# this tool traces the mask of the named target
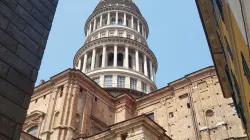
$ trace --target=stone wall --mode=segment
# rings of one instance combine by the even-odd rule
[[[40,66],[46,44],[56,9],[58,0],[0,0],[0,103],[1,101],[0,110],[0,140],[18,140],[20,136],[22,128],[26,115],[30,100],[30,97],[33,93],[34,83],[35,83]]]

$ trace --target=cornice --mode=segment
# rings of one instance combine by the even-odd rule
[[[81,58],[84,53],[85,52],[97,46],[105,45],[110,44],[127,44],[136,49],[141,51],[145,53],[151,58],[152,58],[153,67],[156,69],[156,73],[158,68],[158,63],[156,57],[152,51],[145,45],[137,41],[131,39],[120,37],[107,37],[103,38],[97,39],[88,43],[84,44],[84,46],[79,49],[76,54],[74,58],[73,67],[78,63],[78,60],[80,56]]]

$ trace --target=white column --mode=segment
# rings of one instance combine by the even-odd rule
[[[138,18],[138,32],[140,32],[140,22]]]
[[[116,24],[118,24],[118,11],[116,11]]]
[[[101,13],[100,20],[100,29],[102,27],[103,15]]]
[[[139,71],[139,53],[137,49],[135,53],[136,63],[136,71],[140,72]]]
[[[110,12],[108,12],[107,23],[108,26],[110,23]]]
[[[127,17],[125,12],[124,14],[124,20],[123,25],[126,26],[126,18],[127,20],[126,16]]]
[[[125,68],[128,68],[129,66],[129,57],[128,50],[128,46],[125,46],[125,66],[124,64]]]
[[[153,70],[152,61],[151,60],[149,61],[150,65],[150,76],[152,77],[150,77],[152,81],[154,81],[153,74]]]
[[[79,59],[77,69],[80,70],[81,70],[81,66],[82,64],[81,65],[82,61],[80,57]]]
[[[104,44],[103,49],[102,62],[102,67],[103,69],[106,65],[105,63],[106,61],[106,46]]]
[[[117,45],[115,45],[114,48],[114,67],[117,67]]]
[[[95,60],[96,56],[96,49],[93,49],[92,56],[91,66],[91,70],[94,70],[95,66],[95,64],[96,58]]]
[[[86,72],[87,58],[88,57],[87,52],[84,56],[83,67],[82,72],[85,73]]]
[[[153,74],[154,80],[153,80],[155,84],[156,82],[156,73],[154,67],[153,70]]]
[[[134,19],[132,15],[131,16],[131,26],[133,30],[134,28]]]
[[[92,24],[90,22],[89,33],[90,34],[91,34]]]
[[[96,29],[96,17],[94,20],[94,24],[93,31],[97,30]]]
[[[148,76],[147,62],[147,57],[148,56],[144,55],[144,75],[147,76]]]

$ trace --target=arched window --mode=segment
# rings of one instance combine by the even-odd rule
[[[53,124],[53,128],[54,128],[59,125],[59,112],[56,112],[54,118]]]
[[[121,25],[123,24],[123,21],[120,17],[118,20],[118,24]]]
[[[33,136],[37,136],[38,128],[38,126],[35,126],[31,128],[26,132],[29,134]]]
[[[129,68],[132,69],[133,67],[133,63],[132,58],[129,54]]]
[[[122,53],[118,53],[117,58],[117,65],[123,67],[123,59],[124,61],[123,54]]]
[[[113,53],[109,53],[108,56],[108,66],[113,66],[114,56],[114,54]]]
[[[111,24],[115,24],[116,20],[117,19],[113,18],[111,20]]]
[[[99,58],[99,69],[102,65],[102,55],[100,55]]]
[[[76,114],[76,118],[75,125],[76,131],[80,131],[81,127],[81,122],[82,124],[81,120],[81,116],[78,114]]]

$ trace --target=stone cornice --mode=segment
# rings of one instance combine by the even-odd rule
[[[85,44],[85,45],[78,50],[74,58],[73,67],[77,65],[79,57],[82,57],[83,53],[95,47],[103,45],[112,44],[127,44],[132,47],[143,52],[149,56],[152,60],[153,66],[156,70],[156,73],[158,68],[158,63],[156,58],[154,54],[148,47],[141,43],[137,41],[131,39],[120,37],[104,37],[106,38],[101,38],[90,42]]]

